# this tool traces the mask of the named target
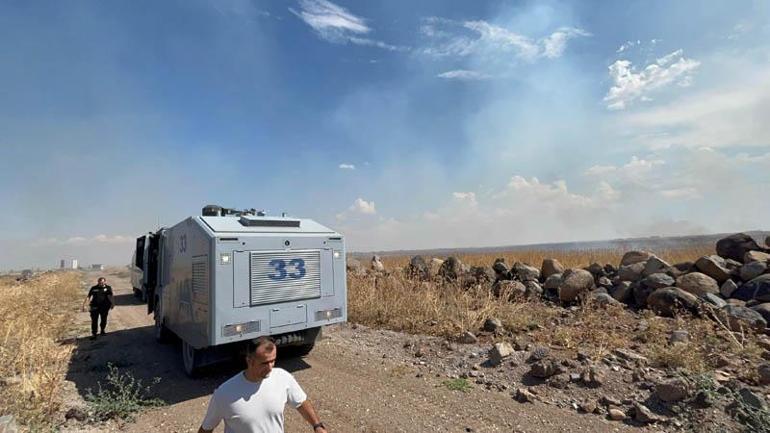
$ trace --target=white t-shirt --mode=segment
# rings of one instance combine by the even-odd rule
[[[213,430],[223,419],[225,423],[225,433],[284,433],[284,407],[287,402],[294,408],[299,407],[308,397],[291,374],[280,368],[274,368],[268,376],[260,382],[252,382],[246,379],[242,371],[219,386],[212,395],[202,427],[207,430]]]

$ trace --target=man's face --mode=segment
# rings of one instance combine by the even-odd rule
[[[277,349],[274,347],[269,351],[260,346],[252,355],[247,356],[247,369],[256,377],[263,379],[269,376],[275,364],[277,353]]]
[[[102,287],[104,287],[106,284],[106,279],[102,278],[101,277],[98,281],[98,285]]]

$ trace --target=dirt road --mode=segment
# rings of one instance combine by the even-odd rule
[[[648,431],[644,429],[606,420],[596,415],[581,415],[572,410],[541,403],[523,404],[513,401],[509,391],[487,390],[476,385],[466,392],[449,390],[443,383],[446,377],[431,371],[429,367],[401,355],[404,343],[417,337],[347,325],[324,330],[324,337],[308,357],[301,359],[279,359],[278,366],[292,372],[306,391],[331,432],[576,432]],[[190,379],[183,373],[179,344],[158,345],[153,338],[152,319],[146,312],[146,307],[133,297],[127,277],[116,271],[107,272],[108,283],[113,286],[117,306],[109,316],[108,335],[89,341],[89,314],[80,312],[77,323],[83,328],[66,378],[74,383],[81,398],[106,375],[108,361],[145,382],[159,376],[161,382],[153,387],[153,394],[165,401],[168,405],[142,413],[134,423],[109,423],[101,425],[69,425],[64,431],[75,432],[125,431],[138,433],[155,432],[196,432],[211,394],[217,385],[240,370],[236,362],[210,369],[203,378]],[[286,432],[302,432],[311,430],[294,410],[286,409]],[[97,274],[86,274],[89,285],[96,280]],[[216,431],[224,431],[221,425]]]

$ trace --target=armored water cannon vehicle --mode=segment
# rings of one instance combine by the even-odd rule
[[[156,248],[148,247],[149,255],[155,255],[157,278],[145,286],[149,312],[154,315],[156,340],[163,341],[172,333],[182,340],[182,354],[185,371],[192,376],[201,366],[216,362],[239,352],[245,342],[261,336],[273,336],[282,353],[307,354],[314,347],[322,326],[347,321],[347,295],[344,239],[342,235],[310,219],[268,216],[264,212],[251,209],[240,211],[210,205],[203,208],[201,216],[192,216],[170,227],[161,229],[148,240],[157,242]]]

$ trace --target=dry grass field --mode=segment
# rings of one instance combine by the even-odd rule
[[[486,285],[465,288],[438,280],[423,282],[408,280],[401,271],[411,257],[388,256],[381,259],[389,271],[385,274],[348,275],[349,303],[349,321],[416,334],[427,334],[452,338],[464,331],[478,332],[487,318],[498,317],[516,339],[575,352],[580,351],[597,360],[617,348],[632,348],[646,355],[657,366],[664,368],[679,368],[695,373],[712,370],[721,363],[720,356],[729,352],[747,365],[743,375],[747,381],[755,381],[755,364],[760,361],[761,351],[752,335],[735,336],[716,322],[684,314],[674,318],[657,317],[649,311],[633,311],[623,307],[582,305],[569,311],[544,301],[523,299],[509,303],[506,296],[494,297]],[[460,255],[460,259],[466,264],[491,266],[497,257],[503,257],[508,265],[520,261],[539,267],[544,258],[556,258],[567,267],[583,267],[595,262],[618,265],[623,251],[606,251],[570,252],[519,251],[515,253]],[[655,251],[656,255],[671,263],[696,260],[700,256],[714,254],[713,245],[677,250]],[[673,330],[688,330],[690,342],[671,346],[667,341]]]
[[[72,350],[72,345],[62,344],[61,340],[65,337],[72,324],[78,302],[82,293],[80,289],[80,274],[75,272],[57,272],[42,274],[23,282],[7,277],[0,280],[0,381],[0,414],[14,414],[18,423],[33,431],[46,431],[61,403],[59,395]]]

